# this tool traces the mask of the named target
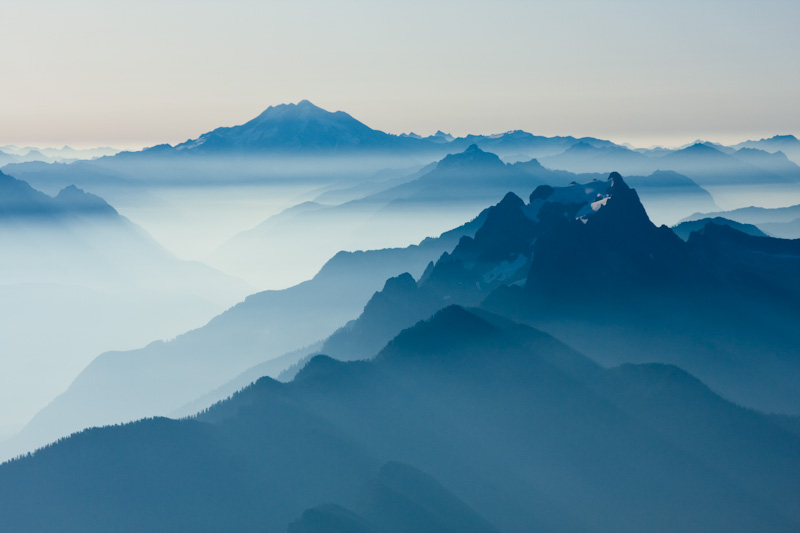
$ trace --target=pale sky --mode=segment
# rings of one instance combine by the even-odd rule
[[[729,142],[788,133],[800,135],[800,1],[596,1],[342,0],[334,1],[90,0],[2,0],[0,7],[0,144],[140,147],[164,142],[177,143],[217,127],[244,123],[270,105],[307,99],[329,110],[343,110],[372,127],[392,133],[413,131],[427,135],[439,129],[458,135],[523,129],[541,135],[590,135],[643,146],[682,144],[698,138]]]

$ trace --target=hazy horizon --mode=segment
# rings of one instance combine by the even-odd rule
[[[627,145],[637,149],[647,149],[660,148],[675,149],[691,144],[696,141],[711,142],[729,146],[752,140],[757,140],[782,135],[800,136],[800,130],[730,134],[693,134],[689,132],[685,134],[663,137],[637,137],[604,135],[600,133],[584,133],[579,130],[575,132],[555,132],[551,133],[520,127],[516,127],[502,131],[458,131],[440,128],[430,130],[414,129],[403,131],[392,131],[383,129],[363,120],[341,107],[324,108],[330,112],[343,111],[376,130],[395,135],[400,135],[413,133],[424,137],[434,135],[438,130],[456,137],[463,137],[467,135],[499,135],[513,131],[522,130],[532,134],[548,137],[569,136],[578,138],[591,137],[610,141],[620,145]],[[105,140],[101,140],[72,143],[68,142],[27,140],[15,141],[7,139],[0,142],[0,146],[11,145],[20,148],[55,149],[70,148],[78,150],[85,150],[103,148],[111,148],[123,151],[138,151],[161,144],[175,145],[194,139],[219,127],[233,127],[241,125],[254,118],[268,107],[285,104],[295,104],[304,99],[300,97],[290,101],[269,103],[244,120],[222,122],[205,130],[168,140],[153,138],[144,140],[115,143]]]
[[[563,3],[503,1],[488,6],[477,2],[366,2],[350,0],[333,5],[321,2],[259,4],[248,1],[159,2],[156,18],[153,1],[109,3],[85,0],[67,5],[49,0],[22,3],[13,0],[0,6],[2,19],[14,21],[0,38],[6,51],[2,79],[5,97],[0,104],[0,144],[88,147],[103,146],[132,149],[163,143],[175,144],[219,127],[244,123],[270,105],[307,99],[328,110],[343,110],[373,128],[396,134],[412,131],[423,135],[442,130],[454,135],[498,133],[518,129],[545,136],[566,135],[592,136],[641,146],[684,144],[700,138],[726,143],[783,134],[799,134],[800,109],[793,103],[800,88],[800,72],[793,67],[800,38],[793,25],[800,14],[800,4],[789,1],[672,3],[614,1],[598,4],[579,0]]]

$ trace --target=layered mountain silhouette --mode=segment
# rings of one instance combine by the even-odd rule
[[[783,531],[797,529],[800,519],[795,498],[800,477],[800,438],[771,418],[727,402],[685,372],[668,365],[626,365],[606,370],[543,332],[486,314],[451,306],[398,335],[372,361],[344,363],[319,355],[287,385],[266,378],[190,420],[149,419],[127,425],[87,430],[23,458],[0,466],[0,507],[6,528],[45,531],[104,531],[117,528],[261,531],[404,531],[568,531]]]
[[[418,282],[403,276],[389,282],[366,306],[363,315],[327,340],[320,351],[339,358],[364,358],[404,328],[449,304],[481,305],[493,312],[529,323],[554,334],[606,364],[658,361],[684,366],[732,400],[767,410],[797,413],[800,400],[793,385],[800,369],[796,363],[798,336],[791,323],[799,317],[786,307],[794,304],[796,254],[776,240],[760,237],[770,244],[756,250],[745,247],[746,241],[716,242],[723,237],[707,228],[686,244],[668,228],[653,226],[636,194],[617,173],[606,180],[560,187],[539,186],[527,204],[513,193],[487,212],[486,221],[472,238],[464,237],[455,249],[430,265]],[[708,250],[727,250],[722,260]],[[759,261],[743,260],[755,252]],[[732,262],[725,268],[719,262]]]
[[[672,228],[675,233],[684,240],[688,240],[691,233],[703,230],[707,224],[713,224],[730,226],[740,232],[759,237],[767,237],[767,235],[756,226],[751,224],[744,224],[721,217],[709,217],[680,223]]]
[[[752,145],[731,148],[712,143],[700,141],[680,149],[672,150],[633,150],[618,146],[595,146],[588,143],[576,143],[562,153],[543,158],[542,162],[546,167],[580,172],[619,171],[625,174],[650,174],[657,171],[672,171],[688,177],[713,195],[715,200],[732,207],[738,207],[760,195],[773,201],[788,194],[797,194],[800,177],[800,167],[786,157],[783,153],[759,149]]]
[[[763,231],[776,237],[792,239],[800,238],[800,204],[786,207],[775,208],[749,207],[729,211],[707,212],[699,212],[688,217],[683,221],[693,221],[704,218],[723,217],[744,224],[755,225]]]
[[[712,232],[707,243],[692,238],[686,244],[667,227],[654,227],[635,193],[617,173],[607,179],[562,187],[538,186],[527,203],[512,193],[466,226],[410,249],[337,255],[313,280],[284,291],[269,291],[255,295],[202,328],[167,343],[156,343],[141,350],[106,354],[96,360],[57,401],[39,414],[21,436],[22,450],[87,426],[119,422],[146,416],[188,413],[228,395],[262,375],[276,376],[298,362],[283,378],[290,378],[302,365],[303,357],[319,351],[343,360],[369,358],[402,329],[450,304],[482,305],[496,313],[527,322],[555,334],[606,364],[658,361],[676,363],[692,371],[728,397],[746,405],[779,412],[799,412],[795,386],[797,335],[791,325],[797,314],[780,290],[794,291],[794,252],[766,246],[755,263],[741,259],[752,251],[735,249],[743,243],[726,244],[735,278],[706,250],[722,246]]]
[[[162,144],[134,152],[124,152],[90,161],[79,161],[69,164],[20,163],[6,165],[6,170],[48,193],[71,183],[113,200],[123,197],[131,187],[149,187],[223,184],[230,185],[292,178],[329,184],[341,180],[364,180],[383,168],[426,163],[444,156],[451,150],[441,143],[389,134],[370,128],[343,111],[329,112],[305,100],[298,103],[272,106],[250,121],[238,126],[217,128],[198,137],[176,145]]]
[[[655,170],[649,158],[640,153],[624,147],[614,145],[610,146],[598,146],[585,142],[577,142],[561,153],[540,159],[546,167],[566,170],[577,173],[618,171],[628,174],[647,174]],[[668,167],[664,169],[672,169]]]
[[[785,169],[776,174],[773,159],[769,154],[762,152],[759,158],[759,151],[753,149],[727,154],[709,145],[699,143],[663,156],[663,161],[670,169],[690,175],[699,184],[705,187],[717,185],[754,183],[771,183],[794,182],[800,180],[800,175],[797,171],[797,166],[785,160],[793,170]]]
[[[204,322],[251,291],[247,284],[200,263],[180,260],[160,245],[142,228],[120,214],[101,198],[70,185],[51,197],[6,174],[0,174],[0,246],[3,252],[0,262],[0,310],[3,318],[0,328],[0,350],[4,355],[0,372],[0,398],[5,405],[18,405],[0,417],[0,425],[22,425],[71,381],[96,354],[115,347],[131,348],[161,337],[170,337]]]
[[[368,481],[353,503],[358,513],[334,504],[324,504],[304,511],[301,517],[291,523],[288,529],[289,533],[311,533],[402,532],[406,531],[427,532],[454,531],[497,532],[494,528],[462,501],[431,477],[408,465],[396,462],[389,462],[382,466],[375,478]]]
[[[777,135],[770,138],[766,138],[756,141],[754,140],[746,141],[735,146],[735,148],[751,148],[766,151],[772,153],[781,152],[790,158],[795,164],[800,164],[800,141],[793,135]]]
[[[77,149],[67,146],[60,148],[40,148],[27,146],[23,147],[12,145],[0,146],[0,167],[12,163],[16,163],[38,161],[49,163],[56,162],[70,162],[117,154],[119,150],[109,147],[102,147],[86,149]]]
[[[490,135],[470,135],[460,138],[451,139],[449,146],[458,151],[466,149],[469,145],[474,144],[483,150],[495,153],[510,162],[519,161],[526,161],[532,158],[539,158],[561,153],[577,143],[582,143],[598,147],[616,146],[612,142],[605,140],[588,137],[576,138],[571,136],[561,137],[549,137],[539,136],[520,130],[514,130],[502,134]]]
[[[64,390],[1,450],[4,458],[61,440],[0,467],[0,521],[10,530],[74,531],[141,530],[377,531],[791,531],[799,528],[800,305],[800,213],[795,206],[770,209],[737,206],[786,204],[799,189],[798,140],[790,135],[726,146],[702,140],[677,149],[636,150],[592,137],[541,137],[519,130],[496,135],[392,135],[371,128],[344,112],[333,113],[305,101],[270,108],[242,125],[215,129],[178,145],[161,145],[86,161],[49,163],[72,152],[0,152],[0,206],[2,350],[21,365],[2,372],[4,403],[22,402],[23,364],[42,377],[23,392],[43,401]],[[281,269],[305,283],[244,297],[244,284],[200,263],[178,260],[142,228],[164,231],[159,223],[187,228],[185,235],[219,242],[247,226],[210,256],[214,266],[265,287],[287,287]],[[240,207],[251,211],[232,223],[225,215]],[[42,365],[36,357],[58,353],[58,360]]]
[[[28,221],[41,224],[48,223],[52,224],[73,221],[78,218],[95,216],[111,218],[117,215],[116,211],[103,200],[96,196],[85,192],[72,185],[61,190],[56,197],[51,197],[33,188],[27,183],[0,172],[0,223],[5,224],[16,223]]]
[[[365,194],[336,206],[304,202],[270,221],[269,229],[288,228],[301,221],[333,225],[336,216],[364,211],[375,228],[418,212],[472,208],[499,200],[469,223],[411,248],[338,253],[309,281],[289,289],[257,293],[197,330],[138,350],[105,353],[92,362],[64,393],[38,415],[14,443],[21,452],[94,424],[108,427],[88,429],[0,467],[0,515],[11,530],[103,531],[117,529],[319,531],[788,531],[800,527],[797,497],[800,481],[799,308],[800,241],[774,238],[730,220],[699,220],[675,229],[655,225],[637,190],[655,197],[667,190],[690,191],[714,205],[707,193],[686,175],[663,171],[629,180],[614,172],[599,179],[546,168],[535,160],[509,164],[474,144],[415,174],[389,176],[378,189],[349,185],[341,196]],[[72,186],[52,197],[2,175],[10,202],[0,205],[0,218],[11,227],[36,219],[76,234],[95,222],[136,228],[103,200]],[[783,158],[746,151],[725,153],[703,143],[666,157],[742,158],[791,169]],[[186,150],[209,150],[231,131],[224,131]],[[574,151],[611,150],[589,144]],[[158,417],[197,413],[180,421]],[[274,108],[263,121],[277,120]]]
[[[182,276],[206,275],[206,287],[228,283],[232,288],[237,282],[201,264],[178,260],[156,242],[140,227],[121,215],[103,199],[71,185],[63,189],[53,198],[33,188],[25,182],[0,172],[0,237],[7,255],[2,266],[3,282],[78,282],[103,285],[139,283],[145,285],[158,282],[158,278],[183,268]],[[193,283],[196,279],[187,279],[182,283]],[[172,283],[181,284],[177,276]],[[52,268],[52,264],[59,264],[59,268]]]
[[[596,174],[580,175],[545,168],[535,160],[507,165],[498,156],[472,145],[462,152],[448,155],[440,161],[408,176],[394,177],[384,182],[384,187],[357,188],[361,192],[374,191],[335,205],[325,204],[338,197],[336,190],[327,190],[314,201],[298,204],[227,241],[206,259],[209,263],[256,283],[264,283],[279,274],[286,260],[306,264],[321,263],[338,250],[387,246],[401,246],[455,226],[479,212],[487,205],[499,201],[509,190],[522,197],[541,184],[558,186],[605,176]],[[691,213],[718,210],[711,195],[688,178],[673,172],[659,171],[647,176],[634,176],[627,179],[640,192],[649,214],[654,220],[673,223]],[[345,197],[356,194],[352,188],[346,188],[339,193]],[[272,249],[282,249],[281,257],[271,254]],[[322,226],[330,231],[321,232]]]
[[[747,142],[732,148],[700,142],[680,150],[632,150],[605,140],[588,137],[544,137],[518,130],[495,135],[469,135],[457,138],[441,133],[424,138],[416,135],[392,135],[370,128],[343,111],[330,112],[304,100],[298,103],[273,106],[242,125],[218,128],[175,146],[159,145],[137,152],[125,152],[88,161],[49,165],[41,162],[8,164],[6,170],[49,194],[71,184],[116,201],[132,185],[232,183],[259,181],[290,176],[310,178],[331,183],[338,180],[365,181],[379,169],[417,164],[422,165],[465,150],[472,144],[512,162],[539,158],[547,167],[581,173],[618,171],[632,175],[647,175],[659,170],[671,170],[688,176],[704,187],[732,184],[796,183],[800,178],[798,166],[788,159],[796,156],[797,139],[789,135]]]
[[[29,450],[86,427],[124,422],[148,416],[163,415],[196,407],[190,414],[233,393],[265,375],[275,376],[314,349],[313,345],[359,314],[372,294],[381,287],[385,278],[407,271],[420,275],[428,263],[455,245],[462,236],[475,234],[486,214],[441,236],[403,249],[388,249],[363,252],[342,252],[333,257],[313,279],[288,289],[256,293],[204,325],[167,342],[158,341],[140,349],[104,353],[92,361],[63,393],[35,416],[19,435],[5,446],[3,455],[7,457]]]

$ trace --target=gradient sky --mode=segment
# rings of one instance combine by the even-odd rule
[[[108,1],[4,0],[0,4],[0,58],[0,144],[140,147],[163,142],[178,143],[214,128],[246,122],[268,106],[307,98],[328,110],[344,110],[374,128],[394,133],[413,131],[426,135],[440,129],[459,135],[523,129],[542,135],[590,135],[645,146],[657,143],[675,145],[701,138],[729,142],[784,133],[800,134],[800,30],[800,1],[556,1],[345,0],[320,2],[165,0]]]

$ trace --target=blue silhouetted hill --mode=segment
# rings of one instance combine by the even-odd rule
[[[197,138],[175,146],[175,150],[207,154],[230,152],[270,152],[282,154],[289,154],[297,152],[313,154],[360,151],[387,152],[393,150],[404,151],[425,149],[429,143],[417,139],[392,135],[372,129],[342,111],[330,112],[316,106],[307,100],[303,100],[296,104],[285,104],[271,106],[255,118],[239,126],[218,128]]]
[[[545,169],[535,160],[507,165],[494,154],[471,145],[462,152],[449,155],[411,175],[388,180],[378,187],[371,181],[365,182],[370,186],[325,191],[314,204],[305,203],[292,207],[233,237],[218,248],[209,258],[211,264],[249,280],[267,282],[275,272],[281,272],[286,261],[308,261],[309,254],[316,254],[320,262],[338,250],[377,246],[380,238],[408,235],[411,243],[422,237],[456,225],[480,212],[486,206],[497,202],[510,192],[524,198],[539,185],[563,186],[573,182],[586,182],[598,178],[604,179],[608,174],[577,175],[569,172]],[[691,213],[718,209],[711,195],[687,177],[673,172],[659,171],[649,175],[626,178],[640,195],[650,217],[660,223],[672,223]],[[339,196],[346,198],[355,195],[354,199],[335,205],[324,205]],[[276,247],[284,251],[279,256],[270,252]]]
[[[800,141],[793,135],[777,135],[770,138],[766,138],[756,141],[754,140],[746,141],[735,146],[734,148],[751,148],[766,151],[772,153],[782,152],[796,163],[800,165]]]
[[[519,276],[527,262],[525,254],[530,254],[532,241],[535,237],[536,223],[523,214],[524,201],[512,193],[508,193],[500,203],[486,210],[482,224],[473,236],[463,235],[450,254],[446,252],[435,262],[429,263],[418,284],[412,276],[405,274],[387,281],[383,289],[373,295],[358,319],[348,324],[329,337],[320,349],[324,353],[343,359],[363,359],[375,353],[401,330],[432,314],[449,303],[457,302],[476,306],[488,292],[487,288],[514,281],[514,275]]]
[[[68,221],[72,217],[81,217],[104,216],[112,218],[119,216],[115,209],[98,196],[88,193],[72,185],[65,187],[54,197],[49,196],[33,188],[27,183],[0,172],[0,224],[6,224],[15,220],[36,223],[58,223]]]
[[[565,170],[577,173],[597,172],[602,173],[616,170],[625,174],[648,174],[654,170],[648,157],[640,153],[621,146],[614,145],[606,146],[598,146],[582,141],[574,144],[562,153],[543,158],[541,162],[545,167]]]
[[[726,283],[730,287],[737,288],[741,287],[758,294],[752,300],[762,297],[769,297],[770,307],[793,309],[800,295],[800,281],[795,274],[800,267],[800,240],[780,239],[745,233],[730,225],[711,223],[689,236],[688,244],[696,256],[702,257]],[[793,320],[793,314],[789,310],[786,319]]]
[[[40,409],[66,388],[70,382],[94,356],[109,349],[140,346],[155,338],[172,337],[207,320],[246,295],[250,290],[245,283],[198,262],[180,260],[163,247],[141,227],[119,213],[103,199],[73,186],[66,187],[52,197],[21,181],[0,172],[0,247],[3,251],[0,269],[0,314],[3,318],[3,332],[0,336],[0,353],[5,354],[0,371],[4,402],[16,404],[4,414],[3,424],[24,425]],[[0,457],[8,457],[4,442]]]
[[[748,154],[727,154],[707,144],[697,143],[686,148],[667,154],[658,160],[662,169],[673,170],[689,176],[701,186],[757,184],[780,183],[796,183],[800,178],[800,172],[783,170],[776,175],[774,165],[769,158],[762,158],[754,157],[752,152]],[[788,162],[790,166],[798,166]]]
[[[512,193],[487,212],[486,220],[473,237],[463,237],[455,248],[430,264],[418,282],[407,276],[394,280],[372,298],[360,317],[332,335],[319,350],[337,358],[365,358],[407,326],[452,303],[483,306],[492,311],[543,328],[606,364],[659,361],[682,365],[731,399],[767,410],[797,413],[800,403],[793,383],[800,369],[796,362],[800,338],[790,322],[799,318],[795,309],[794,256],[751,251],[744,242],[734,242],[728,255],[721,258],[712,254],[719,242],[701,246],[682,241],[671,229],[651,223],[636,194],[617,173],[608,179],[561,187],[541,186],[535,190],[527,204]]]
[[[198,282],[207,290],[242,294],[245,284],[197,262],[180,261],[160,245],[142,228],[120,214],[103,199],[72,185],[65,187],[54,198],[35,189],[25,182],[0,172],[0,238],[7,257],[0,268],[4,283],[50,283],[122,288],[129,286],[148,288],[165,283],[178,287]]]
[[[305,511],[302,516],[289,525],[288,533],[334,533],[378,532],[389,533],[409,531],[433,533],[447,531],[493,532],[497,531],[462,501],[430,476],[406,464],[395,462],[388,462],[381,467],[376,477],[367,482],[352,505],[356,512],[334,504],[324,504]]]
[[[756,207],[752,206],[728,211],[708,212],[698,212],[681,221],[691,221],[704,218],[723,217],[744,224],[750,224],[754,225],[771,236],[790,239],[800,238],[800,205],[787,206],[789,207],[770,208]]]
[[[391,523],[413,525],[421,531],[465,530],[470,523],[482,530],[680,531],[790,531],[800,524],[795,495],[800,487],[800,438],[768,417],[723,400],[695,378],[671,365],[633,365],[604,369],[547,334],[500,318],[451,306],[398,335],[374,360],[347,363],[318,355],[290,383],[284,384],[265,378],[196,417],[184,420],[151,419],[121,426],[87,430],[19,460],[0,466],[0,511],[9,529],[48,531],[105,531],[123,525],[133,530],[173,529],[190,530],[281,531],[315,521],[391,531]]]
[[[315,343],[321,341],[359,314],[373,293],[381,288],[387,278],[410,271],[419,277],[428,263],[455,246],[462,236],[474,234],[487,215],[481,214],[473,220],[436,238],[426,239],[418,245],[401,248],[338,253],[310,280],[284,290],[270,290],[253,294],[201,327],[164,342],[159,340],[139,349],[104,353],[95,358],[76,378],[67,390],[38,413],[11,444],[18,453],[29,450],[86,427],[124,422],[147,416],[168,415],[178,410],[184,414],[191,414],[227,396],[265,375],[274,377],[316,348]]]
[[[709,217],[696,220],[682,222],[671,229],[684,241],[688,240],[691,233],[702,230],[708,224],[713,224],[730,226],[740,232],[755,236],[766,237],[768,236],[756,226],[751,224],[744,224],[721,217]]]

